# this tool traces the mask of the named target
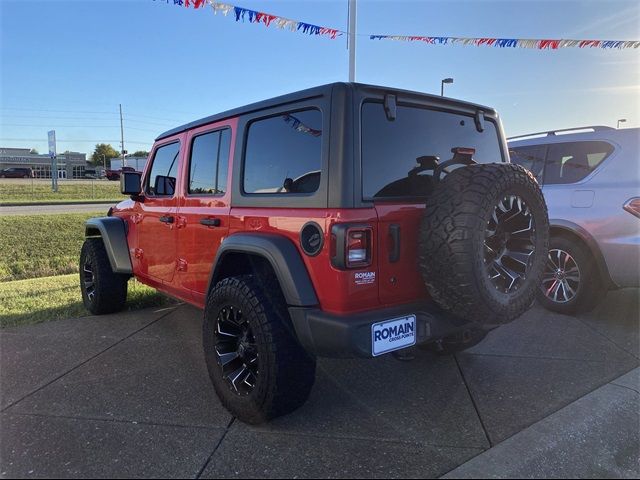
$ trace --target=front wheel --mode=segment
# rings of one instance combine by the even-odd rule
[[[309,395],[315,379],[316,359],[306,352],[296,338],[282,294],[277,287],[265,287],[265,282],[259,282],[253,275],[226,278],[218,283],[210,293],[204,313],[203,340],[205,359],[212,383],[223,405],[235,416],[245,423],[257,424],[291,412],[303,405]]]
[[[98,238],[90,238],[85,240],[80,254],[80,284],[84,306],[94,315],[113,313],[122,310],[125,304],[127,295],[128,275],[113,273],[102,239]]]

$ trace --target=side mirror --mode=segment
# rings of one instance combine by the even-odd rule
[[[129,195],[140,195],[141,191],[141,172],[125,172],[127,171],[121,173],[120,180],[120,189],[122,194]]]
[[[155,179],[154,192],[155,195],[162,195],[171,196],[175,193],[176,178],[174,177],[165,176],[157,175]]]

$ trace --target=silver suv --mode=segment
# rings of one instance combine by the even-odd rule
[[[618,129],[601,126],[543,132],[508,139],[511,162],[522,165],[533,173],[543,187],[544,196],[548,206],[551,233],[548,262],[538,298],[545,307],[561,313],[574,313],[591,309],[610,287],[632,287],[640,285],[640,158],[639,151],[640,128]]]

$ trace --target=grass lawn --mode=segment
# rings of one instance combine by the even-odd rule
[[[80,251],[84,238],[84,223],[86,219],[96,216],[104,216],[105,212],[90,213],[47,215],[28,215],[0,216],[0,282],[30,278],[72,273],[77,271]]]
[[[80,181],[59,181],[58,192],[52,192],[50,181],[26,179],[22,180],[0,180],[0,204],[8,205],[16,203],[58,202],[99,200],[110,201],[120,201],[125,198],[119,191],[119,182],[112,182],[104,180],[97,180],[93,182],[84,180]]]
[[[64,275],[0,283],[0,328],[38,323],[46,321],[89,315],[82,303],[78,274]],[[159,294],[154,290],[132,279],[129,283],[129,289],[126,309],[131,310],[153,306],[170,305],[173,301]]]

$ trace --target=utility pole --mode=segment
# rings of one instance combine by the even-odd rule
[[[122,108],[121,104],[119,104],[120,116],[121,138],[121,145],[122,163],[122,167],[126,166],[126,152],[124,144],[123,122],[122,112]]]
[[[348,39],[349,61],[349,82],[355,82],[356,54],[356,0],[349,0],[349,32]]]

